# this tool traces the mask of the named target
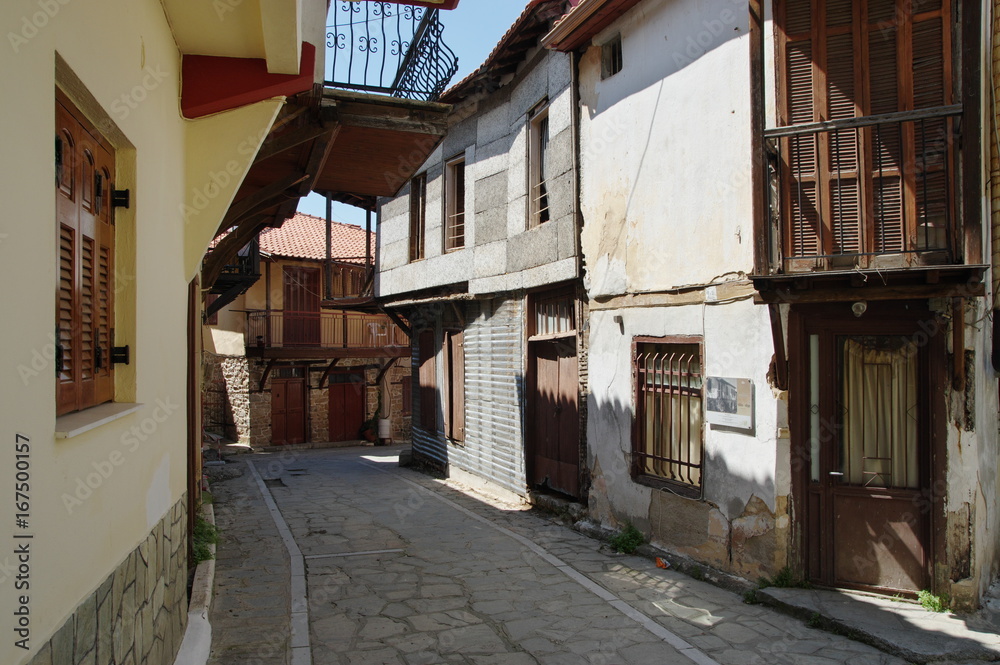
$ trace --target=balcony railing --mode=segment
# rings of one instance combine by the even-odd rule
[[[384,315],[330,311],[316,312],[268,311],[247,311],[247,348],[288,348],[347,349],[379,348],[391,346],[409,346],[409,337]]]
[[[772,269],[790,272],[836,269],[900,267],[949,263],[957,258],[956,167],[957,126],[962,106],[951,106],[782,127],[766,131],[771,157],[769,166],[772,230],[771,247]]]
[[[344,0],[334,0],[331,7],[327,29],[328,64],[326,85],[425,101],[436,101],[458,69],[457,55],[442,41],[443,28],[437,10],[387,2]]]

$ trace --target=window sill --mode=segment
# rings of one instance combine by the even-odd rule
[[[637,475],[632,478],[637,484],[649,487],[657,490],[666,491],[680,497],[700,501],[702,500],[702,488],[683,484],[653,476],[645,475]]]
[[[75,412],[56,417],[55,439],[69,439],[124,417],[137,411],[142,408],[143,404],[133,403],[106,403]]]

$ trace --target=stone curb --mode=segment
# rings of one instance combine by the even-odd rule
[[[184,637],[173,665],[205,665],[210,655],[212,640],[212,630],[209,618],[209,613],[214,585],[216,545],[211,543],[209,547],[212,557],[198,564],[195,571],[188,610],[188,619]],[[203,504],[201,508],[203,518],[214,526],[214,508],[212,504]]]

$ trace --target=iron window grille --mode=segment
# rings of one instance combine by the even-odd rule
[[[548,150],[549,142],[549,117],[547,105],[542,105],[530,115],[529,126],[529,141],[528,160],[529,194],[530,209],[529,214],[529,227],[533,228],[550,219]]]
[[[615,35],[612,39],[602,45],[602,80],[615,75],[623,69],[623,48],[621,35]]]
[[[663,484],[687,496],[700,497],[702,488],[704,436],[703,431],[703,379],[700,340],[669,338],[637,338],[634,344],[635,416],[633,431],[633,452],[632,469],[633,477]]]

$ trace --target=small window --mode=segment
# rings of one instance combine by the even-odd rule
[[[401,379],[401,388],[402,402],[401,415],[406,416],[410,416],[412,412],[413,393],[412,376],[406,376]]]
[[[212,315],[206,317],[205,323],[206,325],[215,326],[219,325],[218,311],[214,311]],[[206,309],[214,303],[219,298],[219,294],[208,293],[206,300]]]
[[[635,418],[633,432],[633,476],[663,482],[690,496],[700,496],[703,466],[703,400],[701,346],[699,341],[679,343],[667,339],[639,338],[634,344]]]
[[[297,379],[305,377],[305,371],[303,367],[286,367],[274,369],[274,378],[281,379]]]
[[[547,106],[543,106],[532,114],[529,125],[528,171],[529,177],[529,227],[533,227],[550,220],[549,193],[549,174],[548,159],[549,133],[549,119]]]
[[[425,258],[426,197],[426,174],[421,174],[411,179],[410,192],[410,233],[409,256],[411,262]]]
[[[531,333],[533,337],[542,337],[569,334],[573,333],[575,329],[574,300],[571,294],[563,292],[557,295],[548,295],[536,296],[532,298],[534,319]]]
[[[602,46],[602,79],[608,78],[616,74],[622,70],[623,66],[623,51],[621,35],[617,35]]]
[[[447,162],[445,180],[446,190],[445,227],[445,250],[448,251],[463,248],[465,243],[465,156],[459,156]]]

